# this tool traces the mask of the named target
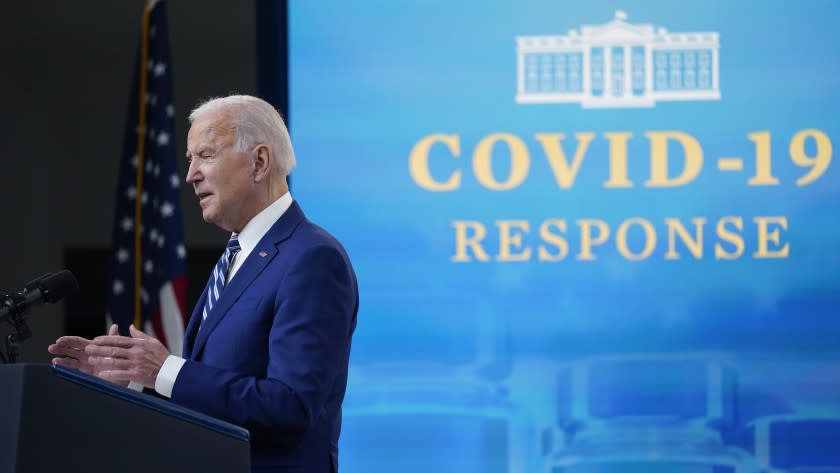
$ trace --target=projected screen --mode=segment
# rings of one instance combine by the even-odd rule
[[[349,471],[547,471],[591,471],[591,465],[609,465],[619,471],[650,471],[650,461],[679,472],[687,457],[704,457],[710,472],[840,465],[832,447],[840,441],[840,177],[833,158],[838,129],[840,43],[834,23],[840,8],[831,2],[649,2],[631,7],[608,1],[374,2],[290,2],[290,124],[298,160],[291,191],[309,217],[336,235],[348,250],[360,280],[361,306],[352,350],[341,457]],[[634,444],[644,431],[679,440]],[[826,441],[799,447],[796,441],[817,431]],[[717,450],[693,450],[709,437]]]

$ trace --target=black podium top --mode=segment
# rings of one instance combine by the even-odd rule
[[[52,369],[54,374],[63,379],[90,389],[105,393],[111,396],[128,401],[132,403],[196,425],[230,437],[248,442],[251,438],[248,430],[230,423],[214,418],[193,410],[185,408],[171,402],[138,392],[69,368],[53,365]]]
[[[74,370],[46,365],[23,364],[0,366],[0,472],[37,473],[48,471],[119,471],[123,473],[160,473],[194,471],[248,472],[250,468],[250,437],[247,430],[151,395],[131,390]]]

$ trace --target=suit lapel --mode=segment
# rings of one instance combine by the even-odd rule
[[[194,359],[198,359],[210,335],[224,317],[228,315],[230,308],[276,255],[278,251],[277,245],[290,236],[304,216],[298,204],[295,201],[268,231],[252,251],[234,276],[225,287],[214,307],[195,335],[193,344],[185,344],[185,354]],[[191,317],[187,332],[189,334],[198,327],[201,317],[201,312],[206,296],[206,288]],[[191,348],[187,355],[187,347]]]

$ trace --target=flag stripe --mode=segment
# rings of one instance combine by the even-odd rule
[[[185,328],[184,323],[184,315],[178,303],[176,294],[173,283],[169,282],[162,287],[160,291],[161,318],[163,326],[162,329],[167,346],[172,353],[181,353],[184,333]]]

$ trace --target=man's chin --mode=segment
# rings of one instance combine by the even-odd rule
[[[213,212],[206,210],[202,212],[202,216],[203,220],[207,223],[215,223],[217,215]]]

